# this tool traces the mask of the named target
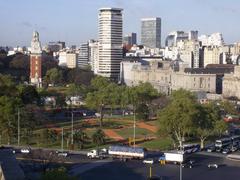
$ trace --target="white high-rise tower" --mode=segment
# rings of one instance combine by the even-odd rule
[[[99,11],[99,52],[98,73],[99,75],[115,79],[118,79],[120,72],[120,63],[122,60],[122,55],[123,57],[122,50],[122,9],[116,8],[101,8]]]

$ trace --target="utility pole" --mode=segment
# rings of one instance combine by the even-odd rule
[[[152,175],[152,166],[150,164],[149,171],[149,176],[151,179]]]
[[[134,128],[133,140],[134,144],[134,148],[135,148],[135,144],[136,132],[136,119],[135,110],[135,106],[134,109],[134,124],[133,128]]]
[[[72,120],[71,133],[71,143],[73,147],[73,141],[74,143],[73,136],[73,113],[72,111],[72,115],[71,122]]]
[[[18,147],[20,144],[20,112],[18,107]]]
[[[63,153],[63,127],[62,129],[62,135],[61,146],[61,150]]]
[[[182,180],[182,162],[180,162],[180,180]]]

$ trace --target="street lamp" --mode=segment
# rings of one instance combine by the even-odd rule
[[[71,116],[72,114],[71,119],[71,124],[72,122],[71,129],[71,143],[73,147],[74,138],[72,137],[74,136],[73,131],[73,110],[72,112]]]

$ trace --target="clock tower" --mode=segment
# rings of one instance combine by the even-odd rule
[[[30,82],[33,86],[34,85],[39,88],[40,87],[42,87],[42,53],[41,44],[39,40],[39,34],[36,30],[33,34],[31,44],[30,64]]]

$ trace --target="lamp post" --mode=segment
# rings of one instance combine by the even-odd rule
[[[20,112],[18,108],[18,147],[20,144]]]
[[[74,138],[73,140],[73,113],[72,111],[71,122],[71,143],[73,147]]]

